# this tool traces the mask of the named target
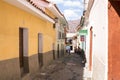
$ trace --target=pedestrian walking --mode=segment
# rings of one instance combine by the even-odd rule
[[[70,55],[70,46],[66,46],[66,50],[69,55]]]

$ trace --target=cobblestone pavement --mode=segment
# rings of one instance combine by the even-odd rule
[[[34,77],[32,77],[32,80],[84,80],[82,79],[83,77],[83,68],[85,67],[82,67],[81,62],[80,56],[76,54],[73,53],[73,54],[67,56],[63,58],[61,58],[52,62],[52,63],[40,71],[41,72],[36,73]]]

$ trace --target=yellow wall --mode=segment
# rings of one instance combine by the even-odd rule
[[[29,47],[29,56],[34,54],[38,53],[38,33],[42,33],[43,35],[43,51],[44,53],[52,50],[52,43],[55,42],[56,38],[55,39],[56,34],[55,33],[55,29],[53,28],[53,24],[47,21],[41,19],[35,16],[20,9],[14,6],[8,4],[0,0],[0,60],[2,60],[14,58],[19,57],[19,27],[27,28],[28,29],[29,39],[28,38],[29,45],[28,43]]]

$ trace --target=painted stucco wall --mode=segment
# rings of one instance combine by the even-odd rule
[[[90,30],[89,25],[87,26],[88,34],[86,36],[86,52],[85,50],[86,54],[86,58],[87,60],[86,67],[89,71],[89,62],[90,50]]]
[[[120,51],[120,36],[119,38],[120,34],[120,15],[119,17],[120,13],[120,9],[119,11],[120,7],[119,9],[120,3],[120,1],[116,2],[118,1],[111,1],[110,3],[109,1],[108,8],[108,14],[109,28],[109,48],[108,46],[109,52],[108,50],[109,54],[109,58],[108,56],[109,60],[109,76],[108,74],[109,79],[107,80],[119,80],[120,78],[120,67],[119,69],[120,63],[120,53],[119,55]]]
[[[107,0],[94,0],[94,3],[90,13],[89,20],[90,27],[91,25],[93,28],[93,49],[92,47],[93,51],[92,49],[93,57],[92,73],[92,79],[95,80],[107,80],[107,67],[108,51],[108,19],[107,4],[108,4]]]
[[[44,43],[43,43],[44,45],[43,52],[46,52],[51,50],[52,49],[51,46],[52,43],[55,42],[56,35],[55,34],[55,30],[53,28],[53,24],[49,22],[48,22],[36,17],[36,16],[30,14],[13,6],[10,5],[2,1],[0,1],[0,15],[1,13],[0,18],[1,21],[0,26],[0,38],[1,36],[0,41],[1,39],[0,43],[1,43],[0,48],[0,50],[1,48],[0,53],[3,53],[0,59],[2,60],[11,58],[18,57],[18,54],[17,54],[19,50],[18,51],[19,47],[19,29],[20,27],[24,28],[28,28],[29,38],[29,51],[30,55],[37,53],[37,46],[38,35],[36,34],[41,33],[42,33],[44,37]],[[7,56],[8,55],[10,56]]]
[[[0,1],[0,73],[1,71],[4,72],[0,74],[0,76],[5,75],[7,75],[3,78],[4,77],[0,77],[1,80],[19,80],[20,73],[19,60],[19,28],[27,28],[28,30],[28,57],[31,57],[28,59],[31,59],[29,63],[31,63],[28,65],[32,66],[34,66],[30,68],[34,68],[36,64],[38,66],[37,62],[33,62],[35,61],[39,61],[37,60],[38,56],[38,33],[42,33],[43,35],[43,54],[46,54],[42,56],[45,58],[44,62],[46,63],[53,59],[51,54],[50,54],[51,56],[46,57],[47,54],[52,52],[53,47],[52,46],[56,41],[56,32],[54,28],[53,27],[53,23],[46,21],[35,16],[18,8],[7,3],[1,0]],[[14,78],[11,76],[16,76],[17,78],[14,77]],[[10,76],[9,74],[10,72]],[[6,79],[7,78],[9,79]]]

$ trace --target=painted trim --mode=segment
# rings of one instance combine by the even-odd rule
[[[90,39],[90,43],[89,47],[90,45],[89,57],[89,70],[92,71],[92,63],[93,59],[92,61],[93,55],[92,51],[93,43],[93,33],[92,29],[93,27],[91,25],[90,30],[90,37],[89,35]]]
[[[27,28],[23,28],[23,55],[26,57],[28,57],[28,29]]]
[[[38,33],[38,53],[43,53],[43,34],[42,33]]]

